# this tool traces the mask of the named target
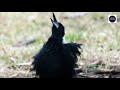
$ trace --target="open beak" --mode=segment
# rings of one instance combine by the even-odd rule
[[[53,25],[57,28],[59,27],[59,24],[56,18],[54,12],[53,15],[53,20],[50,18]]]

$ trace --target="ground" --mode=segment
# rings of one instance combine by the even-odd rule
[[[72,14],[75,14],[79,12],[55,12],[56,16],[61,23],[65,26],[66,38],[67,42],[74,42],[78,43],[83,44],[82,49],[83,47],[83,50],[81,58],[79,56],[79,60],[78,62],[79,66],[87,76],[88,73],[91,69],[97,71],[97,70],[108,71],[115,70],[119,71],[120,59],[120,29],[119,31],[120,25],[120,13],[118,12],[90,12],[82,15],[78,17],[76,15],[73,19],[73,17],[68,17]],[[0,12],[0,77],[5,78],[33,78],[33,77],[29,71],[31,67],[30,65],[33,60],[33,56],[39,51],[42,46],[47,40],[51,34],[51,24],[52,26],[50,19],[52,17],[52,13],[50,12]],[[118,22],[113,24],[114,23],[108,23],[108,15],[117,15],[118,19]],[[32,43],[28,45],[18,45],[22,43],[22,42],[26,42],[26,40],[31,40],[34,39],[36,40]]]

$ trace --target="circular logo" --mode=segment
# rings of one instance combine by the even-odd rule
[[[110,15],[108,18],[109,22],[111,23],[115,23],[117,21],[117,17],[113,15]]]

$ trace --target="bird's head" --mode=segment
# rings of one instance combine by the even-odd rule
[[[64,27],[60,22],[58,22],[56,18],[54,12],[53,15],[53,19],[50,18],[52,23],[52,36],[56,38],[63,38],[65,34]]]

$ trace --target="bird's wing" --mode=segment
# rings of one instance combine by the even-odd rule
[[[64,45],[68,46],[66,47],[69,48],[71,52],[77,54],[77,55],[81,55],[81,52],[78,50],[81,49],[82,51],[81,45],[82,47],[82,44],[72,43],[68,43]]]
[[[81,55],[81,51],[80,53],[79,49],[83,49],[81,47],[82,44],[72,43],[68,43],[63,45],[65,48],[65,49],[69,50],[69,51],[71,54],[74,60],[77,61],[78,60],[77,55],[80,56]]]
[[[46,51],[45,53],[46,49],[45,51],[46,48],[44,48],[46,45],[46,43],[45,43],[40,51],[34,56],[33,57],[34,61],[32,62],[32,66],[33,65],[38,62],[39,59],[40,61],[40,57],[41,59],[44,55],[45,57]]]

